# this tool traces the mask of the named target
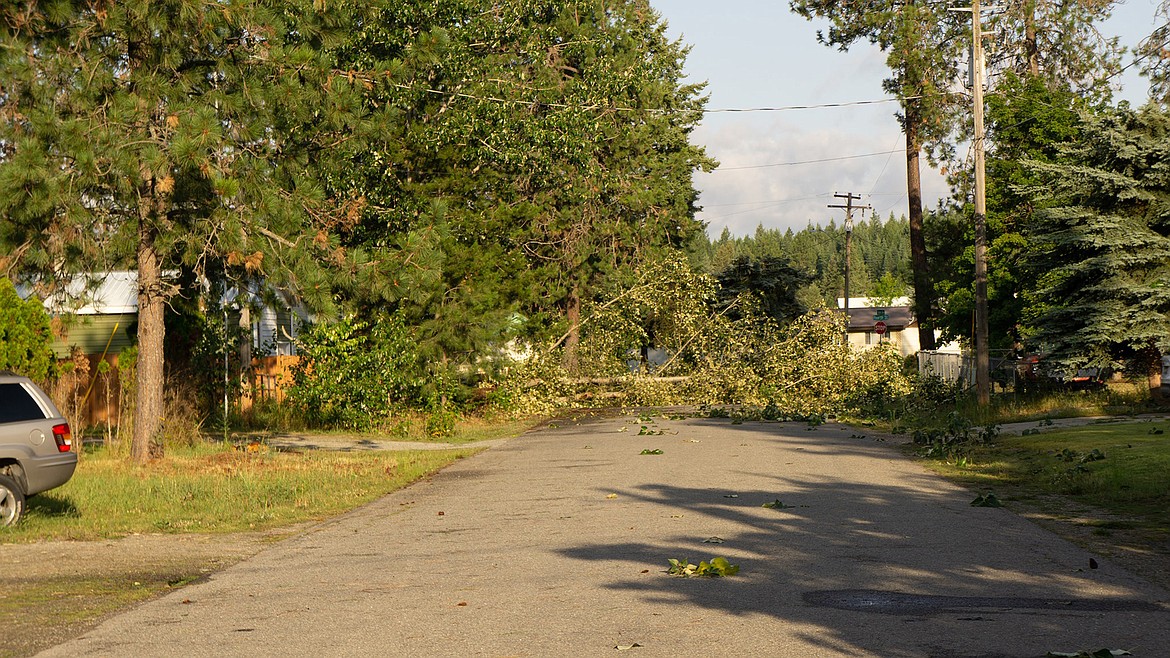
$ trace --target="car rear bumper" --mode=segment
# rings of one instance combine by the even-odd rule
[[[36,494],[62,485],[72,477],[77,465],[77,453],[70,452],[44,457],[34,457],[23,465],[28,488],[25,495]]]

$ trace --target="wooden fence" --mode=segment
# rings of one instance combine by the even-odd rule
[[[253,359],[249,385],[245,389],[240,401],[240,411],[249,411],[256,402],[263,402],[270,401],[279,403],[285,399],[285,392],[293,382],[292,370],[301,358],[297,356],[284,356],[278,355]]]

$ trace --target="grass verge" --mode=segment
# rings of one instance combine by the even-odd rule
[[[22,522],[13,527],[0,529],[0,543],[54,540],[94,540],[140,533],[233,532],[263,530],[331,516],[371,501],[475,452],[474,447],[451,450],[375,452],[279,452],[254,443],[238,449],[228,444],[218,443],[169,448],[165,458],[146,465],[136,465],[118,453],[101,448],[87,449],[73,478],[66,485],[29,499]]]
[[[931,469],[981,492],[992,492],[1014,510],[1036,520],[1072,540],[1104,555],[1121,559],[1124,565],[1170,588],[1170,422],[1100,422],[1077,428],[1046,431],[1025,436],[1002,436],[987,444],[956,446],[946,453],[926,460]]]
[[[69,484],[28,500],[25,516],[16,527],[0,528],[0,560],[7,565],[0,576],[0,658],[28,656],[83,633],[104,616],[197,580],[261,550],[267,542],[286,536],[300,524],[324,519],[353,509],[403,487],[477,451],[473,446],[449,450],[335,452],[331,451],[279,452],[254,443],[237,448],[220,442],[169,448],[165,458],[147,465],[133,465],[122,452],[87,447]]]
[[[993,396],[991,405],[984,407],[971,397],[966,397],[959,401],[958,413],[978,425],[1034,421],[1052,418],[1133,415],[1164,410],[1163,406],[1150,395],[1148,385],[1128,382],[1111,382],[1106,389],[1098,391],[1053,391],[1046,393],[1018,394],[1004,393]]]
[[[430,421],[435,416],[416,411],[399,413],[383,421],[380,426],[366,430],[350,430],[345,436],[384,441],[399,441],[460,444],[518,435],[538,424],[540,419],[514,419],[497,414],[481,415],[450,415],[450,426],[443,426],[441,431]],[[336,429],[316,429],[306,424],[303,418],[290,405],[266,402],[256,405],[248,415],[234,419],[230,436],[233,440],[264,439],[270,437],[292,435],[311,438],[340,436]],[[211,435],[223,431],[207,429]]]

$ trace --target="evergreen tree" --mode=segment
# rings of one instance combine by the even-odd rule
[[[1037,77],[1020,76],[1010,72],[1004,75],[995,92],[988,97],[988,135],[990,144],[987,163],[987,197],[989,338],[992,349],[1010,349],[1020,344],[1020,326],[1025,297],[1036,281],[1028,272],[1028,241],[1024,233],[1029,230],[1037,204],[1023,191],[1040,183],[1036,172],[1023,164],[1025,160],[1052,163],[1060,161],[1062,144],[1076,140],[1080,127],[1079,112],[1087,107],[1085,100],[1063,87],[1054,86]],[[974,269],[973,230],[969,220],[969,207],[950,207],[932,214],[929,220],[932,266],[942,303],[938,324],[946,341],[969,338],[974,316]]]
[[[750,295],[759,305],[760,313],[781,323],[788,323],[802,315],[807,309],[798,299],[798,292],[812,280],[810,275],[795,268],[784,258],[772,256],[755,259],[740,256],[716,277],[720,287],[717,296],[720,307],[725,307],[742,294]],[[733,308],[727,315],[733,321],[743,316],[739,309]]]
[[[1125,105],[1087,117],[1078,138],[1062,145],[1060,162],[1030,161],[1026,164],[1040,176],[1040,184],[1030,188],[1030,196],[1039,207],[1028,235],[1035,245],[1031,255],[1032,272],[1040,284],[1028,300],[1028,338],[1058,362],[1073,366],[1091,362],[1126,362],[1144,375],[1156,366],[1159,355],[1170,346],[1170,215],[1170,111],[1152,104],[1136,111]]]
[[[195,272],[192,282],[221,273],[240,279],[262,279],[327,312],[332,305],[329,264],[346,261],[349,255],[335,248],[330,234],[353,219],[361,199],[329,197],[321,175],[334,158],[358,149],[368,127],[363,85],[324,56],[331,46],[357,29],[341,4],[300,1],[145,0],[78,2],[50,0],[0,6],[0,76],[3,86],[0,114],[0,213],[4,217],[2,239],[17,257],[7,267],[45,286],[69,279],[72,272],[134,266],[138,273],[138,379],[132,457],[141,462],[161,451],[160,429],[164,411],[164,307],[176,295],[199,296],[201,288],[183,288],[167,273],[176,268]]]
[[[1022,78],[1040,78],[1094,100],[1108,100],[1110,95],[1109,79],[1118,73],[1120,68],[1120,49],[1117,38],[1105,38],[1096,27],[1108,19],[1117,0],[1008,0],[1002,10],[987,15],[988,31],[996,35],[990,64],[993,70],[1011,72]]]

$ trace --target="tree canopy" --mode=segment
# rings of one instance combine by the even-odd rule
[[[333,307],[329,267],[346,256],[331,249],[330,232],[351,219],[357,199],[330,197],[320,175],[334,156],[355,147],[372,124],[373,110],[362,103],[363,85],[337,69],[328,57],[329,45],[351,33],[353,16],[334,5],[306,1],[225,3],[193,0],[137,1],[126,2],[5,4],[0,13],[4,33],[0,61],[4,92],[0,108],[0,211],[5,215],[3,240],[15,249],[6,267],[46,288],[78,271],[97,271],[134,264],[138,273],[138,392],[133,453],[141,461],[159,449],[158,433],[163,412],[163,306],[175,295],[199,296],[200,289],[183,288],[169,272],[188,269],[203,278],[262,279],[269,285],[291,290],[310,305],[326,311]]]
[[[134,267],[139,275],[139,386],[134,457],[144,459],[157,450],[164,367],[164,309],[169,304],[199,311],[226,288],[278,290],[325,318],[344,308],[369,316],[394,311],[413,330],[424,363],[461,373],[515,338],[544,342],[566,334],[566,355],[572,360],[584,303],[634,273],[636,264],[678,251],[703,229],[696,220],[691,172],[715,165],[687,136],[702,116],[701,86],[682,83],[686,47],[667,38],[663,22],[646,0],[505,1],[460,0],[353,3],[187,0],[75,3],[57,0],[1,9],[0,106],[0,240],[11,249],[0,266],[46,290],[77,272]]]

